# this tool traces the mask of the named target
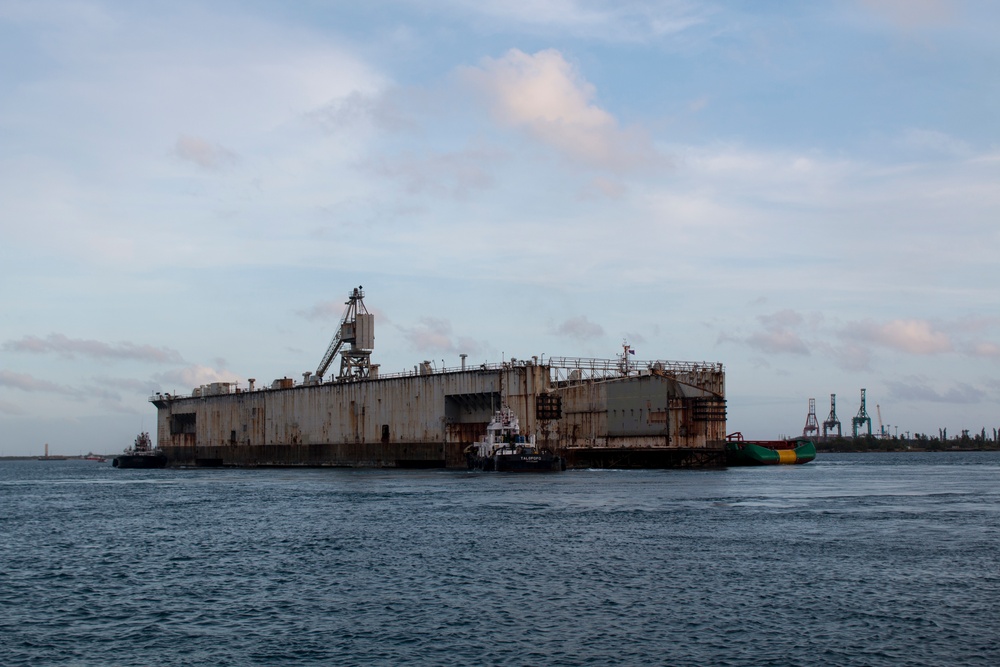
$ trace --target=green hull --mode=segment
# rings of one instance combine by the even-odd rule
[[[809,440],[800,439],[792,442],[785,446],[767,446],[747,441],[728,442],[726,446],[728,465],[765,465],[788,464],[803,464],[814,460],[816,453],[815,445]]]

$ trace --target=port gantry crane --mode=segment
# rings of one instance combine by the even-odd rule
[[[823,423],[823,435],[824,439],[828,436],[828,432],[835,427],[836,429],[838,438],[842,437],[842,426],[836,414],[836,394],[831,393],[831,410],[829,416]]]
[[[858,433],[859,427],[867,424],[867,435],[872,436],[872,421],[866,410],[866,388],[861,388],[861,405],[858,414],[852,418],[852,427],[853,437],[858,437]]]
[[[352,290],[347,301],[345,311],[335,334],[315,373],[320,382],[339,351],[341,355],[341,368],[337,380],[353,380],[371,377],[372,367],[370,360],[374,345],[374,315],[368,312],[363,302],[364,294],[362,285]],[[340,350],[346,343],[350,347]]]
[[[811,436],[818,437],[819,433],[819,425],[816,414],[816,403],[815,398],[809,398],[809,410],[803,433],[803,437],[807,438]]]
[[[883,423],[880,408],[880,404],[876,404],[877,418],[878,416],[879,433],[878,437],[884,439],[888,438],[890,437],[888,425],[883,426]]]

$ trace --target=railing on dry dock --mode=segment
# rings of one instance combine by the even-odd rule
[[[696,377],[702,374],[718,374],[724,371],[722,362],[688,362],[661,360],[606,359],[571,357],[552,357],[539,360],[534,357],[530,359],[517,359],[496,363],[468,364],[458,367],[435,366],[432,361],[425,361],[410,370],[392,373],[381,373],[368,379],[377,380],[476,371],[497,371],[526,366],[548,366],[552,383],[602,380],[643,375],[658,375]],[[295,383],[291,378],[284,378],[279,387],[267,386],[243,389],[236,383],[216,383],[215,391],[206,391],[205,387],[196,388],[190,395],[153,392],[149,399],[151,401],[213,396],[231,393],[244,393],[250,391],[267,391],[341,382],[335,379],[326,380],[321,383],[315,380]]]
[[[636,360],[559,357],[551,357],[546,364],[554,371],[553,381],[563,381],[609,379],[630,376],[655,374],[672,375],[689,375],[701,373],[722,373],[724,368],[721,362],[687,362],[663,360]]]

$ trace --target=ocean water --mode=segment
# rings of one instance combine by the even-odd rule
[[[93,462],[0,462],[0,665],[1000,665],[1000,455],[991,453],[827,454],[804,466],[695,471],[575,471],[541,476],[445,471],[316,470],[120,470]]]

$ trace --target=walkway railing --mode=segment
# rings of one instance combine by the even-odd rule
[[[392,373],[381,373],[369,379],[376,380],[476,371],[498,371],[537,365],[549,368],[550,378],[553,383],[611,379],[629,376],[649,375],[688,376],[704,373],[711,374],[724,372],[724,365],[719,362],[686,362],[663,360],[606,359],[571,357],[554,357],[538,359],[518,359],[497,363],[468,364],[456,367],[436,366],[433,362],[427,361],[417,365],[411,370]],[[150,396],[149,401],[177,399],[202,396],[206,397],[228,393],[244,393],[251,390],[241,388],[234,382],[229,384],[228,391],[209,393],[203,388],[199,388],[187,395],[154,393]],[[284,378],[285,383],[279,389],[318,385],[313,375],[311,381],[295,382],[288,378]],[[276,389],[268,386],[257,386],[252,391],[270,391]],[[322,382],[328,385],[333,379]]]

